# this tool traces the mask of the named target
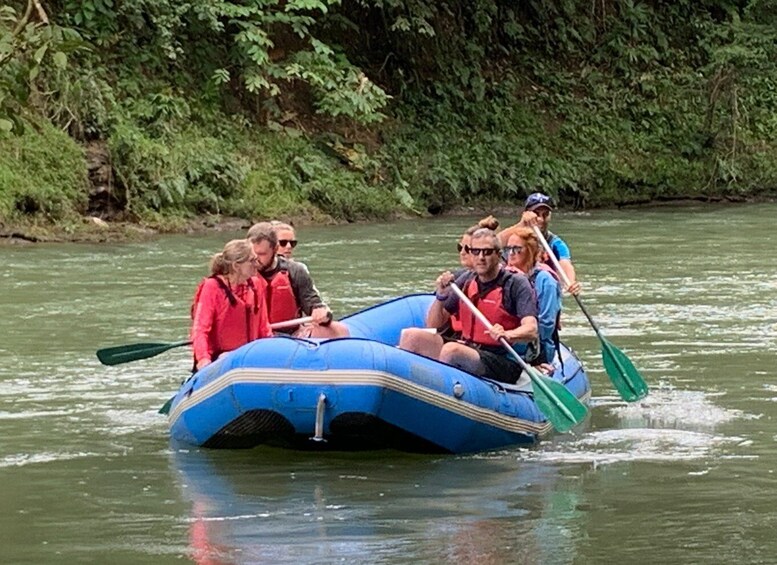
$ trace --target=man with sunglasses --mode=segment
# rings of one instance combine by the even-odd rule
[[[503,230],[498,235],[501,243],[504,247],[516,228],[538,226],[549,246],[558,260],[561,267],[571,284],[567,290],[572,294],[578,295],[582,287],[576,277],[576,272],[571,260],[570,249],[564,240],[557,235],[551,232],[548,228],[553,209],[552,199],[546,195],[538,192],[529,195],[525,202],[520,222]]]
[[[348,328],[340,322],[332,321],[332,313],[322,299],[306,267],[280,254],[276,232],[271,222],[260,222],[250,228],[247,235],[257,259],[256,264],[258,273],[267,283],[267,306],[270,323],[282,322],[305,316],[312,317],[312,323],[279,331],[299,337],[314,337],[321,338],[344,337],[349,335]]]
[[[454,276],[447,271],[439,276],[436,282],[436,298],[427,315],[427,322],[434,327],[442,327],[453,313],[460,317],[462,329],[462,342],[447,342],[440,351],[439,360],[458,367],[468,372],[508,383],[516,383],[521,373],[521,368],[506,352],[498,339],[505,338],[519,354],[531,361],[538,353],[537,343],[538,333],[536,299],[528,279],[523,275],[507,271],[501,261],[499,240],[493,230],[483,228],[476,231],[472,236],[469,252],[473,257],[472,270],[461,275],[455,282],[494,326],[488,331],[449,288]]]

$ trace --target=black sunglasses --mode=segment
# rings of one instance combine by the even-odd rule
[[[493,254],[498,252],[499,250],[495,248],[479,248],[469,247],[469,253],[475,256],[483,255],[485,257],[491,256]]]
[[[285,247],[289,244],[294,249],[297,245],[298,242],[295,238],[294,240],[280,239],[278,243],[280,247]]]
[[[522,246],[506,246],[504,249],[507,254],[516,254],[516,255],[521,253],[524,247]]]
[[[457,247],[457,251],[459,254],[463,250],[467,253],[471,252],[470,251],[470,247],[467,245],[462,245],[461,243],[457,243],[456,249]]]

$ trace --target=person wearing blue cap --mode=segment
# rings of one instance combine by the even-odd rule
[[[529,195],[526,200],[520,222],[500,232],[498,236],[503,245],[506,245],[515,228],[538,226],[544,236],[570,283],[567,291],[577,296],[582,287],[576,277],[576,272],[571,260],[571,254],[568,246],[564,240],[557,235],[548,230],[548,226],[552,215],[553,205],[551,197],[542,193],[537,192]]]

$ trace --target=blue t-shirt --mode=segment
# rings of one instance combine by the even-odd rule
[[[553,234],[552,232],[548,232],[547,238],[550,239],[549,245],[551,249],[554,253],[558,260],[563,260],[561,259],[571,260],[571,255],[570,250],[566,242],[557,235]]]
[[[554,333],[558,316],[561,309],[561,288],[557,280],[547,271],[537,269],[534,275],[534,288],[537,296],[538,316],[538,326],[541,348],[541,358],[544,362],[551,363],[555,352]]]

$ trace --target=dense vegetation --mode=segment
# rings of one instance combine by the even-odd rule
[[[57,0],[26,0],[0,6],[0,223],[72,223],[85,214],[163,225],[204,212],[254,218],[273,216],[347,220],[386,216],[400,211],[437,212],[472,201],[513,201],[536,189],[551,193],[568,205],[602,205],[684,197],[733,198],[775,194],[777,179],[777,0],[586,0],[436,0]]]

